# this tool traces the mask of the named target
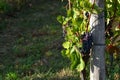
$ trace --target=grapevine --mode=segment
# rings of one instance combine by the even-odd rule
[[[65,43],[64,41],[63,46],[66,49],[62,50],[62,52],[63,55],[68,57],[71,61],[71,68],[73,69],[77,69],[78,71],[82,71],[84,69],[85,65],[84,60],[83,62],[82,56],[87,55],[85,54],[89,55],[90,54],[90,50],[92,46],[92,37],[90,33],[90,29],[88,28],[89,26],[89,22],[90,14],[93,13],[98,14],[96,13],[100,12],[100,9],[95,5],[90,3],[89,0],[68,0],[68,4],[67,8],[68,7],[66,11],[67,15],[68,16],[58,16],[58,21],[62,24],[63,28],[63,32],[65,37]]]
[[[92,39],[91,30],[89,27],[89,19],[91,14],[100,14],[103,10],[105,14],[106,15],[102,17],[105,17],[106,23],[105,27],[106,27],[105,33],[106,37],[106,44],[107,46],[115,44],[114,45],[116,48],[119,44],[120,46],[120,40],[117,40],[118,36],[119,38],[120,28],[120,0],[105,0],[105,8],[104,10],[98,7],[94,4],[96,0],[94,0],[94,3],[90,3],[89,0],[68,0],[68,3],[66,7],[66,16],[61,16],[61,15],[57,17],[58,21],[62,24],[64,37],[65,37],[65,42],[63,44],[64,50],[63,48],[62,53],[63,55],[68,57],[71,61],[71,68],[73,69],[77,69],[78,71],[82,71],[84,69],[85,65],[85,63],[83,59],[83,56],[88,55],[90,55],[90,50],[94,44]],[[111,49],[106,49],[109,50],[110,50]],[[107,51],[109,52],[111,51]],[[118,24],[115,24],[116,23]]]

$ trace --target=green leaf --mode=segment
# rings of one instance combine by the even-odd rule
[[[65,49],[61,51],[62,55],[62,56],[67,57],[69,58],[70,56],[70,50],[68,49],[65,50]]]
[[[72,53],[70,57],[71,61],[71,69],[76,69],[77,65],[80,63],[79,58],[76,53],[75,51],[74,53]]]
[[[72,54],[75,50],[74,46],[73,46],[70,52]]]
[[[80,60],[80,64],[77,66],[76,70],[77,68],[77,71],[81,71],[85,68],[85,64],[81,56]]]
[[[80,4],[78,4],[82,7],[84,7],[84,1],[80,1]]]
[[[70,48],[71,44],[69,41],[67,41],[63,43],[63,47],[67,49]]]
[[[110,39],[106,39],[105,41],[107,45],[110,44]]]
[[[60,21],[58,22],[62,24],[64,20],[64,16],[60,16],[60,14],[57,18],[57,20]]]
[[[66,54],[66,50],[62,50],[62,52],[61,50],[62,56],[66,56],[65,52]]]
[[[74,60],[73,62],[70,67],[71,67],[72,71],[73,70],[76,68],[77,64],[76,60],[75,62]]]
[[[73,11],[70,9],[71,10],[67,10],[67,16],[70,17],[73,15]]]
[[[68,22],[69,21],[73,18],[72,17],[68,17],[64,19],[66,20],[63,21],[63,25],[66,25]]]

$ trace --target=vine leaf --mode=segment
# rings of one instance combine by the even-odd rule
[[[72,54],[75,50],[74,46],[73,46],[70,52]]]
[[[65,17],[60,15],[57,17],[57,20],[60,21],[58,22],[62,24],[64,21]]]
[[[71,59],[71,66],[70,66],[72,70],[75,69],[78,64],[79,64],[78,57],[76,54],[77,53],[72,53],[70,57]]]
[[[68,41],[67,41],[63,43],[63,47],[67,49],[70,47],[71,43]]]
[[[76,51],[79,55],[80,59],[79,57],[80,61],[80,63],[78,64],[76,68],[78,72],[79,70],[80,72],[85,68],[85,64],[82,58],[82,56],[79,50],[75,45],[74,47]]]
[[[81,56],[80,61],[80,63],[77,67],[76,69],[78,69],[76,70],[81,72],[85,67],[85,64]]]

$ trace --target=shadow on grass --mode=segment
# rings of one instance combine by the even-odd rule
[[[52,67],[52,73],[48,74],[48,77],[40,78],[37,80],[68,80],[73,78],[70,76],[71,78],[68,77],[59,79],[57,78],[49,78],[50,75],[52,74],[52,75],[58,72],[62,69],[69,65],[69,64],[68,60],[64,59],[60,54],[61,46],[59,47],[57,46],[62,45],[61,41],[57,40],[60,36],[62,31],[60,26],[57,21],[56,18],[59,14],[62,14],[61,8],[62,4],[60,1],[61,0],[55,1],[57,0],[36,0],[34,0],[39,2],[37,3],[36,1],[31,8],[31,9],[24,10],[18,13],[17,14],[18,17],[14,18],[9,18],[8,20],[9,24],[6,24],[9,26],[2,35],[2,36],[6,35],[3,38],[0,36],[2,40],[1,41],[2,45],[3,45],[9,49],[11,51],[7,51],[6,49],[5,55],[1,56],[0,57],[0,62],[5,64],[4,65],[3,68],[0,67],[0,70],[4,72],[2,75],[6,75],[9,72],[15,72],[19,75],[21,76],[21,73],[25,73],[25,77],[30,71],[31,73],[31,67],[33,71],[34,70],[38,69],[38,73],[42,73],[46,74]],[[34,63],[37,63],[34,68],[33,65]],[[8,37],[9,35],[10,39]],[[26,55],[27,53],[27,57]]]

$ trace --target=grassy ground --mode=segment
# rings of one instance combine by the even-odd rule
[[[29,8],[24,9],[20,12],[18,12],[13,16],[15,17],[8,17],[5,21],[6,27],[4,30],[0,30],[0,80],[77,80],[79,79],[79,75],[77,73],[70,70],[68,64],[69,66],[69,60],[66,59],[62,57],[60,52],[62,48],[61,44],[63,40],[62,37],[62,32],[61,25],[57,22],[56,18],[59,14],[63,14],[63,9],[61,6],[64,4],[59,0],[33,0],[32,6]]]

